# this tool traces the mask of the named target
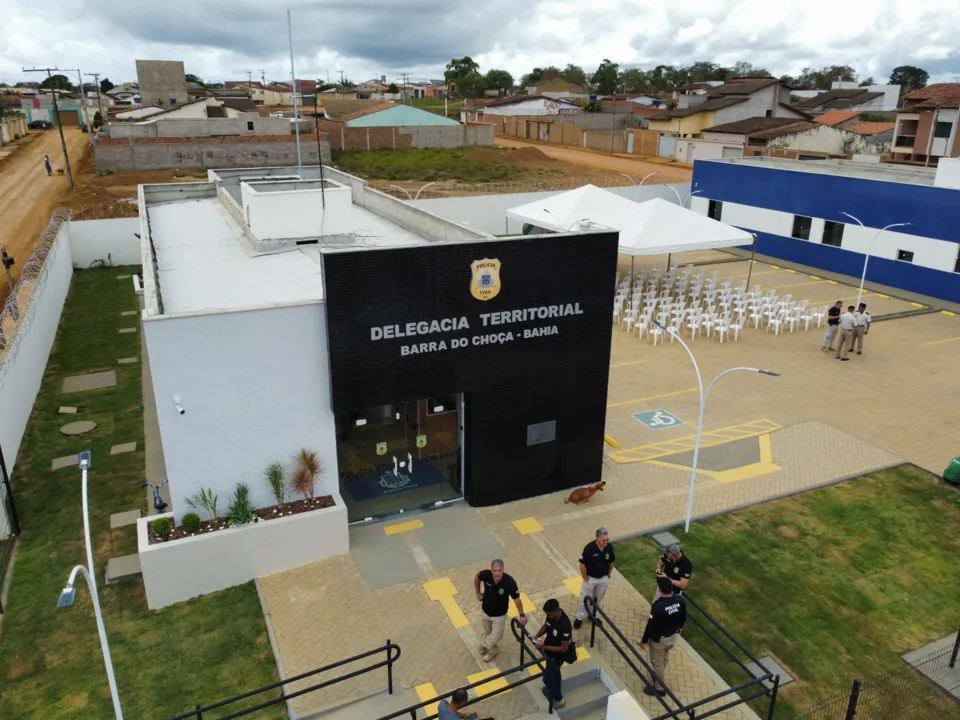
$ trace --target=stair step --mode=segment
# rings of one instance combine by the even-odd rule
[[[106,582],[108,584],[132,577],[137,577],[141,575],[141,567],[139,554],[133,554],[115,558],[110,558],[107,563],[106,574]]]
[[[384,716],[420,703],[420,699],[415,690],[410,689],[402,690],[396,689],[393,695],[389,695],[384,691],[357,697],[301,715],[301,720],[367,720]],[[425,717],[422,711],[418,711],[418,717]]]
[[[555,711],[559,718],[565,719],[570,718],[583,718],[593,711],[605,708],[610,692],[604,683],[597,677],[596,679],[572,688],[564,688],[564,693],[565,706]]]

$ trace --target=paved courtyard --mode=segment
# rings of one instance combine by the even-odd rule
[[[426,698],[517,664],[516,643],[508,637],[494,663],[484,663],[479,656],[480,619],[471,577],[490,562],[485,553],[498,551],[534,609],[531,627],[539,626],[543,601],[556,596],[569,614],[574,613],[580,581],[575,568],[579,551],[601,524],[617,539],[683,521],[698,407],[697,382],[690,361],[680,344],[653,345],[615,328],[609,387],[604,488],[587,506],[564,505],[565,492],[481,510],[459,506],[366,528],[353,542],[351,555],[259,579],[284,671],[288,677],[376,647],[389,638],[404,648],[394,677]],[[722,379],[711,393],[705,414],[694,516],[718,513],[908,461],[939,474],[955,454],[960,412],[956,407],[960,317],[934,312],[925,314],[908,300],[868,293],[865,297],[876,322],[866,340],[864,354],[844,364],[819,350],[823,329],[775,335],[750,328],[738,342],[723,342],[705,337],[690,341],[706,382],[734,365],[767,368],[782,374],[777,378],[740,371]],[[755,264],[750,282],[819,305],[856,299],[857,289],[766,264]],[[653,588],[636,591],[616,575],[604,607],[630,639],[639,639]],[[690,702],[719,691],[718,678],[683,646],[668,670],[667,681],[682,700]],[[480,713],[505,720],[536,710],[529,692],[524,687],[486,701]],[[300,713],[370,690],[370,675],[297,700]],[[660,707],[641,694],[634,678],[615,653],[602,642],[595,649],[654,715]],[[705,273],[745,279],[748,261],[701,266]],[[376,581],[379,566],[398,576],[385,588]],[[741,708],[716,717],[748,717]],[[679,262],[708,260],[709,252]],[[586,646],[587,627],[578,640]]]

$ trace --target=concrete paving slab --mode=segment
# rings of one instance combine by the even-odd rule
[[[134,452],[137,448],[137,442],[130,442],[128,443],[124,443],[112,446],[110,451],[110,455],[116,455]]]
[[[108,560],[106,571],[106,580],[107,584],[128,578],[141,576],[141,567],[139,554],[136,553],[116,558],[112,558]]]
[[[135,333],[137,329],[138,328],[132,327],[134,328],[121,328],[117,331],[121,334],[124,334]]]
[[[142,517],[142,510],[130,510],[112,514],[110,518],[110,523],[111,529],[116,529],[136,524],[137,520]]]
[[[64,456],[53,460],[51,468],[53,470],[58,470],[64,468],[78,465],[79,463],[78,455],[72,455],[68,456]]]
[[[74,406],[62,406],[58,409],[60,414],[76,414],[79,408]]]
[[[657,533],[651,536],[652,540],[657,543],[661,547],[666,547],[672,544],[679,544],[680,540],[671,533],[666,531]]]
[[[116,374],[114,370],[98,372],[66,377],[62,383],[62,393],[69,393],[102,389],[115,386],[116,384]]]
[[[129,275],[118,275],[117,278],[119,280],[123,280],[130,279],[131,277],[131,275],[127,274]]]
[[[417,531],[417,537],[437,571],[443,573],[450,569],[478,561],[489,561],[502,555],[503,549],[487,528],[476,510],[464,505],[424,514],[424,527]],[[457,542],[451,542],[451,538],[456,538]]]
[[[761,462],[761,458],[759,441],[757,437],[750,437],[710,447],[701,447],[698,459],[698,468],[705,470],[721,472]],[[693,459],[693,451],[687,451],[657,458],[662,462],[666,462],[684,466],[691,466]]]
[[[956,632],[902,656],[905,661],[955,699],[960,701],[960,662],[956,663],[955,667],[950,668],[949,663],[957,638]]]
[[[126,358],[122,358],[118,359],[118,364],[132,364],[138,361],[138,357],[128,357]]]
[[[60,432],[65,435],[72,436],[81,435],[92,431],[97,428],[97,423],[90,421],[76,421],[74,422],[68,423],[61,427]]]
[[[138,314],[138,311],[134,310],[130,310],[132,311],[123,311],[120,316],[133,316]]]
[[[744,663],[746,668],[754,678],[759,678],[769,672],[774,676],[780,675],[780,687],[792,683],[795,679],[788,673],[770,656],[766,656],[759,658],[760,664],[753,662]],[[763,685],[769,690],[773,688],[773,680],[764,680]],[[764,666],[761,669],[760,665]]]
[[[370,588],[376,589],[389,587],[421,578],[423,573],[411,554],[401,534],[389,535],[384,534],[382,525],[375,524],[370,526],[353,526],[349,528],[351,554],[363,579]]]

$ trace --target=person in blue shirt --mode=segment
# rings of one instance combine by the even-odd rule
[[[450,698],[441,700],[438,707],[438,720],[478,720],[478,714],[460,710],[468,701],[468,695],[466,690],[462,688],[453,692]],[[483,720],[493,720],[493,718],[486,718]]]

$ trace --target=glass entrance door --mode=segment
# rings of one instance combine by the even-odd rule
[[[341,414],[336,416],[340,490],[348,509],[348,520],[353,522],[382,517],[414,509],[435,505],[462,497],[460,430],[461,395],[440,398],[426,398]]]

